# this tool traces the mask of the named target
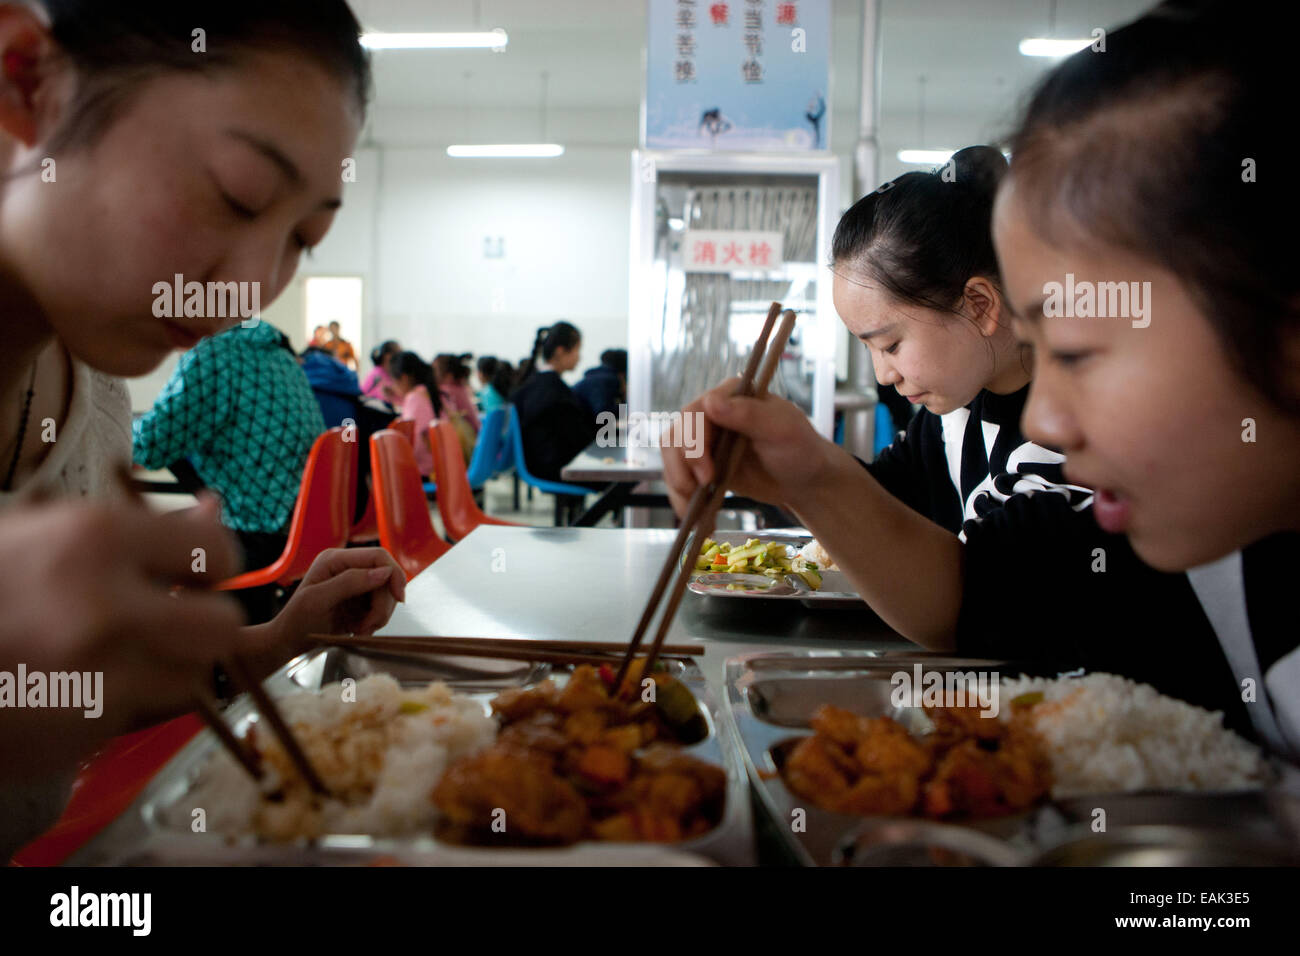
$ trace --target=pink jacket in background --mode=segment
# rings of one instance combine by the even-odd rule
[[[412,389],[402,400],[399,418],[415,422],[415,437],[414,456],[416,464],[423,476],[433,475],[434,467],[431,447],[429,441],[429,428],[435,419],[432,401],[427,389],[421,385]]]
[[[477,435],[480,429],[480,418],[472,394],[466,384],[445,384],[439,386],[440,395],[444,409],[444,417],[448,408],[460,411]]]

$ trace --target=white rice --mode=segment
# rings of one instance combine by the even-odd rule
[[[1233,791],[1255,789],[1267,782],[1269,771],[1260,750],[1223,726],[1222,712],[1212,712],[1158,693],[1153,687],[1110,674],[1098,673],[1080,677],[1003,679],[1001,719],[1011,720],[1011,702],[1022,693],[1043,692],[1043,702],[1035,705],[1029,717],[1049,752],[1053,776],[1052,796],[1059,798],[1090,793],[1160,789],[1191,791]]]
[[[262,801],[262,794],[272,792],[280,786],[280,775],[271,767],[260,789],[222,748],[204,768],[194,788],[168,815],[175,825],[193,829],[194,808],[204,808],[207,830],[232,835],[252,833],[277,840],[332,834],[363,833],[386,837],[429,830],[437,816],[430,794],[449,763],[484,748],[494,740],[498,726],[478,701],[452,693],[441,681],[406,691],[389,675],[373,675],[356,682],[354,700],[346,699],[342,684],[326,685],[319,693],[303,692],[276,701],[312,764],[334,796],[314,802],[300,783],[283,802]],[[281,753],[267,729],[258,727],[258,750]]]

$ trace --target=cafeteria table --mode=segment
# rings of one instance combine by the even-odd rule
[[[672,529],[537,528],[481,526],[408,584],[406,599],[380,634],[527,638],[600,642],[629,640],[676,533]],[[725,659],[740,653],[802,649],[915,649],[867,608],[809,608],[798,602],[739,597],[703,596],[687,592],[666,639],[674,643],[700,643],[707,648],[700,667],[720,691]]]
[[[606,447],[593,443],[561,470],[561,480],[565,482],[608,486],[597,499],[571,526],[578,528],[593,528],[605,515],[626,507],[649,508],[670,508],[670,502],[665,492],[637,491],[638,486],[663,480],[662,455],[657,447]],[[727,495],[721,510],[743,510],[761,512],[769,525],[782,526],[790,523],[788,518],[770,505],[739,496]]]
[[[662,457],[657,448],[604,447],[593,443],[561,470],[561,480],[568,483],[603,484],[609,485],[591,506],[574,522],[573,527],[593,527],[604,515],[625,507],[651,507],[666,508],[670,506],[666,494],[637,492],[637,486],[663,479]]]

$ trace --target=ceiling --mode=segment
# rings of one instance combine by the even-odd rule
[[[642,90],[642,51],[645,35],[644,0],[351,0],[367,29],[417,31],[505,28],[511,37],[507,51],[384,51],[376,54],[376,103],[380,107],[463,111],[468,122],[475,111],[540,109],[542,71],[549,73],[548,103],[551,110],[626,110],[633,119],[626,128],[634,131]],[[968,138],[1004,130],[1022,93],[1050,62],[1021,56],[1016,47],[1021,37],[1048,34],[1050,0],[881,0],[881,125],[897,139],[919,137],[920,77],[924,76],[927,125],[942,130],[944,115],[966,124],[956,132]],[[842,127],[838,140],[851,133],[858,100],[862,0],[832,0],[834,13],[832,102]],[[1149,7],[1153,0],[1057,0],[1056,35],[1087,36],[1093,27],[1115,26]]]

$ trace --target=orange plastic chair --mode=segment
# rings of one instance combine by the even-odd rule
[[[315,441],[308,457],[284,552],[274,563],[267,567],[243,573],[220,583],[218,590],[233,590],[274,584],[288,585],[303,577],[317,556],[325,550],[345,546],[348,539],[355,498],[357,443],[344,441],[344,429],[337,427],[328,430]]]
[[[489,517],[476,504],[469,481],[459,438],[453,426],[447,423],[434,423],[429,428],[430,442],[433,450],[435,468],[439,477],[437,503],[448,536],[455,541],[463,539],[481,524],[517,526],[517,523]]]
[[[416,434],[415,427],[415,422],[410,420],[396,420],[389,425],[391,429],[398,432],[406,437],[409,443],[414,447]]]
[[[349,543],[367,543],[377,541],[379,534],[374,499],[373,489],[368,496],[365,510],[361,518],[352,526],[349,536]]]
[[[420,474],[415,464],[411,443],[396,431],[386,429],[371,435],[372,488],[381,545],[394,557],[409,581],[450,549],[450,545],[437,535],[431,520]]]

